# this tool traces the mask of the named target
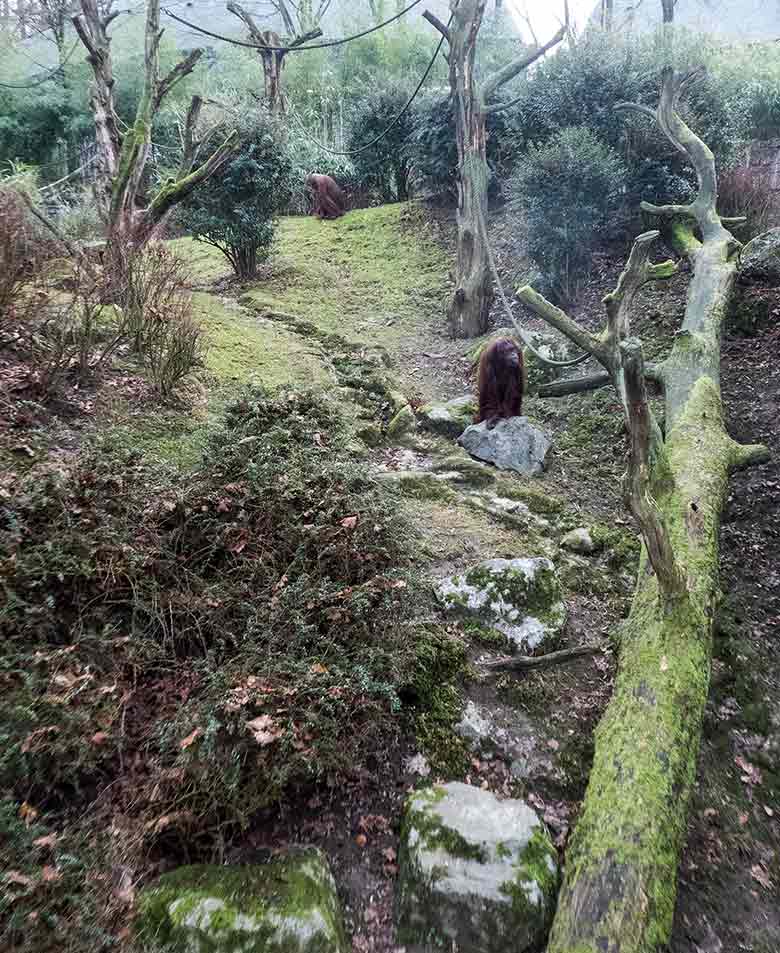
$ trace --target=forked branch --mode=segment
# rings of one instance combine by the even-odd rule
[[[650,472],[653,434],[656,429],[649,407],[645,383],[644,364],[641,343],[636,339],[628,339],[620,344],[630,438],[630,457],[624,485],[626,501],[639,526],[650,562],[657,577],[660,592],[667,605],[685,593],[685,578],[678,564],[663,517],[650,491]]]
[[[717,213],[717,180],[713,153],[679,116],[677,107],[680,97],[690,85],[699,79],[704,71],[702,67],[679,77],[670,66],[662,71],[662,85],[658,108],[655,112],[642,105],[631,103],[617,104],[616,110],[633,110],[653,117],[657,125],[679,152],[687,157],[696,171],[698,183],[698,193],[693,202],[686,206],[653,206],[643,203],[645,210],[662,217],[685,217],[695,220],[705,240],[727,240],[731,237]],[[688,254],[696,248],[687,248]]]

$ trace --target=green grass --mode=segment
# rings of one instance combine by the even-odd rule
[[[370,339],[395,353],[401,340],[442,312],[447,261],[441,249],[420,238],[420,226],[404,219],[414,214],[411,206],[399,204],[353,211],[335,222],[299,217],[282,219],[268,279],[248,292],[257,305],[312,321],[322,331],[335,332],[355,343]]]

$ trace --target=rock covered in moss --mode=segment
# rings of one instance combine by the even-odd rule
[[[145,949],[166,949],[192,953],[226,953],[239,950],[243,953],[347,953],[348,948],[336,887],[325,856],[317,849],[309,848],[278,857],[264,865],[234,867],[199,865],[182,867],[164,876],[141,893],[137,924],[138,936]]]
[[[416,423],[416,419],[410,406],[406,405],[397,412],[390,421],[387,428],[387,434],[390,438],[397,439],[414,430]]]
[[[745,245],[740,254],[739,277],[740,281],[759,282],[772,287],[780,286],[780,227],[775,227],[762,234],[757,236]]]
[[[498,800],[493,794],[456,781],[416,792],[407,803],[400,857],[398,917],[399,939],[414,949],[430,953],[451,945],[462,953],[501,953],[536,949],[547,933],[554,908],[558,879],[557,856],[548,834],[535,812],[522,800]]]
[[[561,588],[553,562],[544,557],[509,559],[491,559],[474,566],[462,574],[446,578],[438,584],[437,593],[447,608],[476,618],[501,632],[517,647],[535,648],[544,640],[559,632],[565,621],[566,613],[561,594]]]
[[[495,464],[500,469],[510,469],[525,475],[536,475],[544,469],[545,459],[551,445],[550,441],[540,429],[531,424],[527,417],[513,417],[501,420],[493,429],[488,429],[486,421],[468,426],[457,442],[472,455],[481,460]]]
[[[456,438],[460,436],[473,420],[476,413],[476,402],[473,396],[467,395],[462,397],[452,399],[442,404],[427,404],[420,408],[419,413],[420,422],[425,429],[441,435]]]
[[[587,528],[583,527],[578,527],[570,531],[563,536],[560,543],[561,547],[575,553],[586,555],[593,554],[597,548]]]

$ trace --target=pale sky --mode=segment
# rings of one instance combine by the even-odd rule
[[[506,8],[513,18],[525,38],[529,37],[525,18],[530,19],[539,42],[544,44],[555,33],[564,18],[564,0],[504,0]],[[597,0],[569,0],[570,19],[579,32],[583,30],[589,16],[596,4]]]

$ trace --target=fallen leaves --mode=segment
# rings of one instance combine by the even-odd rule
[[[734,760],[737,766],[741,769],[742,773],[740,779],[742,782],[751,786],[760,785],[762,782],[762,777],[760,769],[740,756],[736,756]]]
[[[196,727],[190,734],[180,741],[179,745],[181,750],[185,750],[192,746],[197,739],[203,734],[202,728]]]
[[[278,739],[282,735],[282,731],[276,725],[273,718],[269,715],[261,715],[254,719],[246,722],[246,727],[251,733],[256,743],[262,747],[269,745]]]

